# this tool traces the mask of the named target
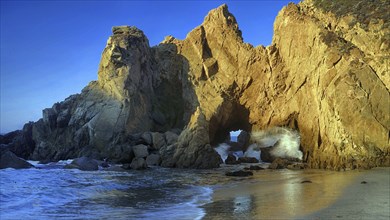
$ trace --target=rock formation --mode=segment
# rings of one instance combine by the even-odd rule
[[[33,168],[34,166],[23,159],[18,157],[14,153],[7,149],[0,148],[0,169],[10,168],[19,169]]]
[[[113,28],[113,35],[109,38],[99,66],[98,81],[90,83],[80,94],[72,96],[48,109],[43,110],[43,118],[32,125],[32,138],[35,143],[34,150],[29,158],[58,160],[82,156],[111,157],[113,151],[143,144],[161,155],[162,166],[189,168],[208,168],[217,167],[221,161],[213,147],[225,139],[229,131],[241,129],[249,132],[273,126],[286,126],[299,130],[301,135],[301,150],[309,167],[334,169],[349,168],[366,168],[376,166],[390,166],[390,97],[389,54],[390,48],[389,2],[381,0],[367,1],[360,0],[329,2],[317,0],[306,0],[296,5],[291,3],[279,12],[274,25],[273,45],[256,47],[244,42],[236,20],[225,4],[209,12],[202,24],[190,32],[183,41],[168,36],[159,46],[151,47],[142,31],[134,27],[122,26]],[[178,138],[168,141],[164,133],[182,130]],[[132,161],[133,155],[125,160]],[[157,135],[151,136],[150,131]]]

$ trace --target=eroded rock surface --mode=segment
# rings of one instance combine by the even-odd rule
[[[107,157],[111,149],[121,145],[132,146],[145,143],[152,150],[160,153],[162,166],[190,168],[216,168],[222,161],[212,147],[226,140],[229,131],[241,129],[250,132],[274,126],[286,126],[300,131],[303,160],[309,167],[334,169],[349,168],[366,168],[376,166],[390,166],[390,145],[389,141],[390,119],[389,73],[390,29],[388,13],[390,9],[389,2],[380,0],[368,1],[357,0],[332,2],[328,4],[318,0],[306,0],[298,4],[289,4],[280,11],[275,21],[273,45],[256,47],[244,42],[236,20],[225,4],[209,12],[202,24],[190,32],[183,41],[169,36],[159,45],[151,48],[145,35],[138,28],[125,26],[115,27],[103,52],[98,74],[98,81],[90,83],[83,91],[43,111],[43,118],[32,126],[32,139],[36,145],[30,157],[37,160],[50,158],[59,160],[78,157],[83,152],[100,157]],[[178,137],[166,132],[173,129],[183,130]],[[126,160],[134,160],[131,155]]]

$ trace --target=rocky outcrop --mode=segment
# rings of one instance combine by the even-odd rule
[[[0,135],[0,144],[2,148],[6,148],[18,156],[25,159],[28,159],[29,157],[33,152],[35,148],[35,142],[32,138],[32,130],[34,123],[32,122],[28,122],[30,123],[25,124],[22,130],[20,130],[14,131],[4,135]]]
[[[108,40],[99,66],[98,81],[90,83],[83,91],[43,111],[43,118],[33,125],[31,137],[35,144],[31,158],[39,160],[50,158],[56,160],[88,155],[96,157],[110,157],[130,163],[135,157],[125,153],[126,158],[121,158],[121,149],[127,149],[140,144],[148,146],[149,153],[160,153],[161,166],[188,168],[216,168],[222,161],[212,147],[225,141],[230,131],[241,129],[249,132],[276,126],[286,126],[300,131],[303,160],[312,168],[343,169],[390,165],[390,145],[389,141],[390,119],[390,78],[388,72],[390,36],[388,13],[390,7],[388,3],[380,0],[368,1],[356,0],[327,3],[317,0],[305,0],[298,4],[289,4],[281,10],[275,21],[273,45],[256,47],[244,42],[236,20],[225,4],[209,12],[202,24],[190,32],[183,41],[169,36],[160,45],[150,48],[144,32],[134,27],[122,26],[113,28],[113,34]],[[166,131],[182,130],[178,137]],[[112,149],[116,149],[116,156],[111,155]],[[244,146],[249,145],[242,136]],[[144,163],[137,160],[143,168]]]
[[[99,165],[97,161],[91,158],[85,157],[81,157],[75,159],[69,164],[64,167],[66,169],[77,169],[85,171],[93,171],[98,170],[98,167]]]
[[[30,168],[34,167],[34,166],[23,159],[17,156],[12,152],[7,149],[0,148],[0,169],[10,168],[19,169],[23,169]]]
[[[320,6],[320,1],[305,1],[297,5],[290,4],[280,12],[275,22],[275,35],[273,41],[277,53],[273,55],[273,60],[281,63],[276,66],[276,70],[280,70],[279,78],[274,84],[279,83],[283,96],[276,96],[266,108],[266,112],[274,108],[273,114],[277,116],[270,117],[270,124],[280,123],[291,124],[300,130],[301,136],[301,144],[304,155],[304,160],[308,162],[310,167],[337,169],[344,168],[369,167],[381,165],[390,165],[390,147],[389,140],[390,118],[389,76],[385,67],[389,49],[390,42],[388,38],[390,32],[388,19],[369,19],[384,8],[389,9],[389,4],[379,0],[371,2],[359,1],[341,2],[328,9]],[[365,29],[356,14],[364,14],[369,27]],[[371,12],[366,14],[365,7],[369,7]],[[359,7],[347,7],[351,3]],[[335,10],[344,10],[342,13]]]

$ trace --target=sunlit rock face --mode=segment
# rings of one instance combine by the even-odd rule
[[[390,27],[388,18],[384,19],[374,14],[379,13],[385,8],[390,9],[389,4],[379,0],[374,2],[358,1],[340,1],[338,5],[332,2],[330,6],[316,0],[304,2],[298,5],[290,4],[280,12],[275,22],[275,35],[272,43],[277,47],[278,57],[282,62],[277,68],[281,68],[279,74],[284,76],[278,82],[287,85],[283,90],[284,96],[275,100],[274,108],[278,117],[271,118],[271,124],[283,118],[291,117],[301,132],[301,143],[305,159],[311,167],[329,168],[360,167],[383,165],[389,165],[390,147],[389,141],[390,115],[390,100],[389,95],[390,79],[388,67],[389,59]]]
[[[389,5],[384,1],[339,1],[325,5],[321,1],[309,0],[298,4],[290,4],[281,10],[275,21],[273,45],[255,47],[244,42],[236,20],[225,4],[209,12],[202,24],[190,32],[183,41],[169,36],[160,45],[150,48],[146,36],[138,28],[123,26],[113,28],[113,34],[109,39],[102,55],[97,82],[91,82],[80,95],[75,95],[49,109],[44,110],[43,118],[34,124],[33,135],[36,146],[31,158],[40,159],[64,159],[78,156],[80,152],[96,151],[102,155],[114,145],[135,145],[134,138],[139,132],[154,131],[165,132],[174,128],[182,130],[177,142],[160,148],[162,165],[172,167],[195,168],[216,168],[221,162],[220,156],[212,148],[224,140],[231,130],[255,131],[274,126],[284,126],[299,130],[301,138],[300,143],[304,161],[312,168],[344,169],[390,165],[389,131],[390,127],[390,99],[389,95],[390,79],[388,72],[390,44],[389,20],[375,14],[390,11]],[[364,7],[370,7],[372,12],[362,15]],[[349,2],[353,2],[360,7],[350,7]]]

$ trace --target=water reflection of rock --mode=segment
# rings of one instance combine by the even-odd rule
[[[320,210],[330,205],[339,198],[341,194],[358,175],[359,177],[359,172],[333,172],[308,170],[300,171],[291,171],[287,170],[277,171],[255,172],[250,182],[236,182],[223,188],[216,190],[213,195],[213,202],[204,206],[206,213],[205,219],[294,219]],[[310,183],[301,183],[310,180]]]
[[[224,200],[216,201],[212,203],[207,204],[202,207],[206,210],[206,214],[203,219],[252,219],[253,216],[255,216],[256,207],[254,203],[255,196],[251,195],[242,195],[244,196],[239,196],[231,198]]]

